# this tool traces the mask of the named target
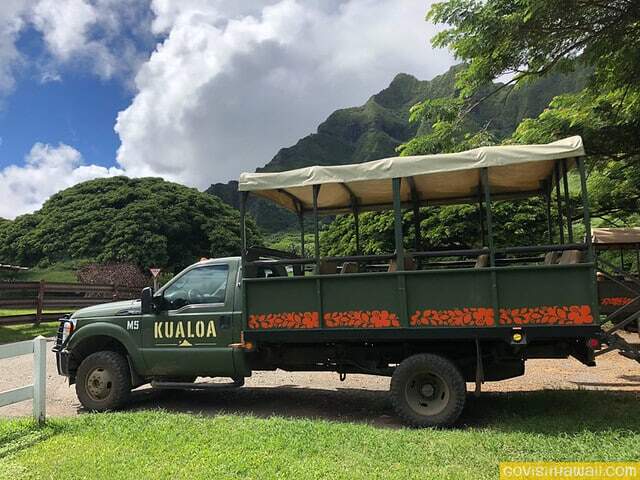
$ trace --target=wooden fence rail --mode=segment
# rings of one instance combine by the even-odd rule
[[[79,284],[71,283],[57,283],[41,281],[39,282],[0,282],[0,309],[33,309],[36,313],[7,316],[0,316],[0,325],[5,324],[33,323],[38,324],[43,320],[56,319],[62,314],[71,312],[79,308],[120,300],[139,298],[141,289],[114,285]],[[46,309],[56,313],[45,313]]]

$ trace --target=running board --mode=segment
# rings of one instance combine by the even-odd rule
[[[238,388],[243,386],[245,382],[244,377],[229,383],[204,383],[182,382],[175,382],[153,381],[151,383],[152,388],[165,389],[211,390],[226,390]]]

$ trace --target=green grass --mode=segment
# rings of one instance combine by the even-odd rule
[[[500,461],[536,460],[559,461],[624,461],[639,460],[640,417],[636,414],[638,395],[608,392],[551,391],[513,394],[489,394],[479,399],[471,398],[461,427],[443,430],[415,430],[321,420],[271,417],[267,418],[223,414],[211,417],[158,410],[104,414],[85,414],[78,417],[52,420],[42,429],[27,420],[0,420],[0,478],[126,479],[273,478],[357,478],[482,479],[496,478]]]
[[[0,280],[26,281],[37,281],[44,280],[50,282],[77,283],[76,271],[80,263],[68,261],[59,263],[46,268],[34,267],[26,271],[8,272],[2,272],[0,275]]]
[[[0,344],[10,343],[32,339],[40,335],[47,337],[55,336],[58,328],[58,322],[49,322],[45,323],[41,323],[38,327],[31,324],[21,325],[16,325],[0,326]]]

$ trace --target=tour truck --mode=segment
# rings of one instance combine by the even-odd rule
[[[148,384],[155,388],[204,389],[238,388],[255,371],[337,372],[341,379],[350,374],[390,376],[390,400],[397,415],[407,424],[415,427],[448,425],[456,422],[465,404],[468,382],[479,392],[483,382],[503,380],[522,375],[528,358],[573,358],[594,367],[597,354],[615,348],[636,359],[638,350],[614,333],[601,328],[582,139],[574,136],[549,144],[493,146],[458,153],[388,158],[354,165],[316,166],[277,173],[244,173],[239,179],[241,256],[200,261],[182,271],[155,292],[145,287],[140,300],[111,303],[82,309],[62,319],[55,348],[59,373],[68,377],[84,407],[95,412],[123,407],[132,389]],[[299,216],[301,249],[295,254],[247,245],[245,206],[250,195],[266,199]],[[539,196],[546,207],[548,236],[544,245],[500,245],[494,234],[493,208],[496,202],[516,202]],[[433,247],[423,240],[421,218],[429,208],[462,203],[477,209],[478,233],[464,244]],[[363,211],[394,211],[394,251],[373,255],[362,253],[358,217]],[[347,256],[321,256],[320,216],[353,215],[352,253]],[[313,252],[305,250],[305,216],[313,218]],[[581,187],[581,205],[569,200],[569,173]],[[574,218],[582,218],[581,237],[574,236]]]

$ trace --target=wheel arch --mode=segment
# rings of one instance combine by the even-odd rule
[[[78,366],[89,354],[99,351],[113,351],[123,354],[128,360],[133,374],[139,374],[145,371],[145,364],[139,348],[133,341],[127,331],[119,326],[104,322],[95,322],[80,328],[71,336],[67,348],[71,353],[74,360]]]

